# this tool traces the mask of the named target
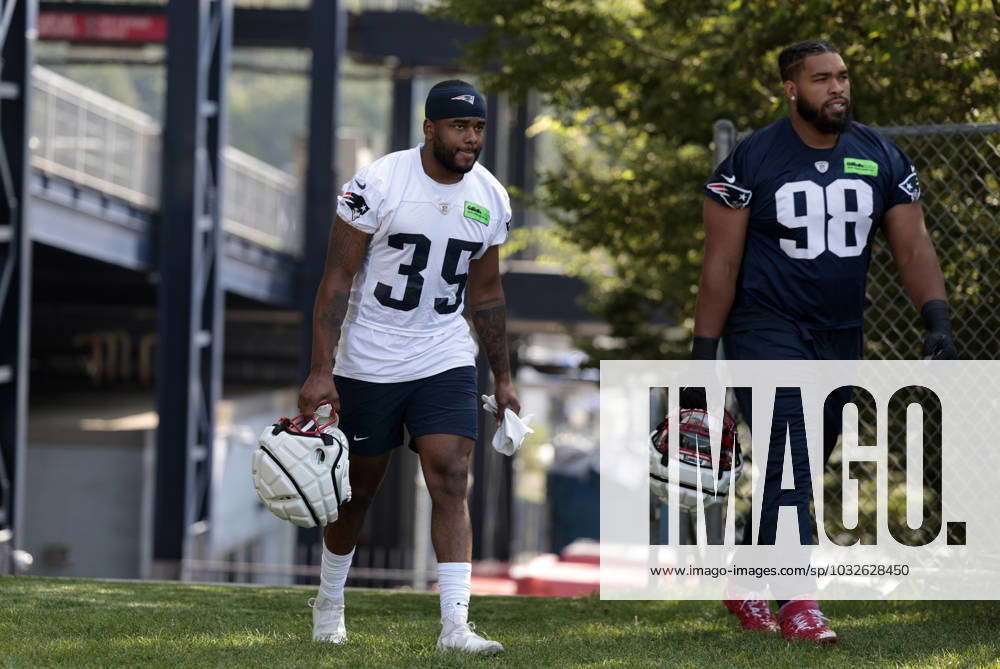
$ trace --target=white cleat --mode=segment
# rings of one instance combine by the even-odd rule
[[[344,618],[344,602],[330,599],[319,593],[317,596],[308,600],[308,604],[312,608],[313,626],[313,641],[337,644],[346,644],[347,636]]]
[[[505,650],[499,642],[486,639],[475,632],[474,623],[460,623],[447,621],[443,623],[442,631],[437,642],[437,651],[449,651],[454,650],[467,653],[485,655],[492,655]]]

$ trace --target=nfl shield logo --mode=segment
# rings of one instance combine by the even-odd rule
[[[821,173],[826,173],[829,167],[829,163],[826,161],[816,161],[814,164],[817,170]]]
[[[450,202],[439,202],[437,205],[442,214],[447,215],[450,209]]]

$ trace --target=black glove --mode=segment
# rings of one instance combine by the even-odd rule
[[[679,407],[681,410],[692,409],[698,409],[707,410],[706,389],[702,387],[681,387],[679,394]]]
[[[921,316],[927,331],[923,344],[922,357],[926,359],[939,359],[950,360],[958,357],[949,321],[949,307],[946,301],[942,299],[933,299],[924,304],[921,310]]]
[[[691,356],[693,360],[716,360],[719,341],[719,337],[710,337],[694,336]]]
[[[693,360],[715,360],[717,356],[719,337],[705,337],[696,335],[693,339],[692,351],[691,356]],[[681,387],[679,397],[679,408],[684,409],[707,409],[705,389],[700,387]]]

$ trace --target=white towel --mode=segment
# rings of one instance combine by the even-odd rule
[[[500,453],[508,456],[512,455],[518,450],[527,434],[535,432],[528,425],[534,414],[528,414],[522,418],[517,416],[511,409],[505,407],[503,420],[494,435],[492,442],[493,448]],[[496,417],[498,406],[494,395],[481,395],[483,409]]]

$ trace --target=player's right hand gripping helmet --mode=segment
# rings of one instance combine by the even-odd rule
[[[339,506],[352,498],[349,477],[349,454],[347,437],[337,428],[338,418],[334,411],[332,415],[299,415],[293,419],[283,418],[264,430],[252,458],[252,476],[255,489],[265,506],[278,517],[305,528],[325,526],[338,518]]]
[[[677,483],[680,508],[687,511],[696,509],[698,496],[697,487],[700,477],[705,506],[719,501],[738,480],[742,470],[743,462],[737,432],[736,420],[727,410],[722,423],[722,436],[719,454],[718,475],[713,471],[709,432],[709,415],[704,409],[682,409],[679,414],[678,479]],[[650,435],[650,489],[662,502],[667,503],[671,484],[668,477],[668,418],[664,419]]]

